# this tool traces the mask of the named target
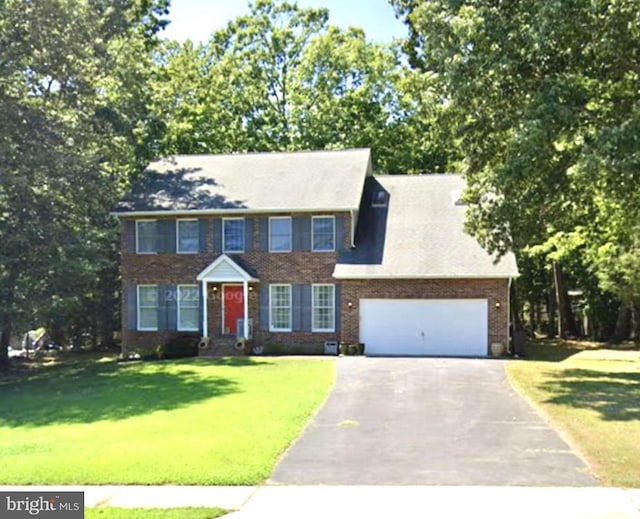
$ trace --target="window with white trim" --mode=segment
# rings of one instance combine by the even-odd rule
[[[269,327],[270,331],[283,331],[290,332],[292,328],[291,322],[292,320],[291,303],[292,299],[292,289],[291,285],[273,284],[269,286],[269,310],[270,308]]]
[[[270,252],[290,252],[292,249],[292,221],[291,217],[269,217],[269,248]]]
[[[314,284],[312,287],[312,331],[317,332],[331,332],[335,331],[335,286],[331,284]]]
[[[140,254],[157,253],[157,224],[156,220],[136,220],[136,252]]]
[[[245,222],[244,218],[223,218],[223,251],[227,253],[239,253],[244,252],[245,244]]]
[[[178,253],[197,253],[199,250],[199,223],[197,219],[179,219],[175,222],[177,226],[176,231],[176,249]]]
[[[137,315],[138,331],[154,331],[158,330],[158,289],[157,285],[138,285],[137,290]]]
[[[199,291],[197,285],[178,285],[177,290],[177,323],[179,331],[197,331],[199,328]]]
[[[326,252],[335,250],[335,218],[332,216],[314,216],[312,219],[312,250],[315,252]]]

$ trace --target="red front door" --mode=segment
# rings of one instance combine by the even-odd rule
[[[243,318],[244,311],[243,290],[242,285],[225,285],[223,289],[224,304],[223,317],[223,328],[224,334],[237,335],[237,320]]]

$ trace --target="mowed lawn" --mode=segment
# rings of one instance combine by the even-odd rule
[[[218,508],[182,508],[160,509],[147,508],[145,509],[118,508],[107,507],[103,508],[85,508],[85,519],[214,519],[223,516],[229,512]]]
[[[603,484],[624,487],[640,487],[640,350],[620,350],[600,348],[581,348],[580,343],[546,344],[528,345],[526,360],[510,361],[507,371],[516,388],[538,406],[584,456],[596,475]]]
[[[279,455],[297,436],[309,418],[325,399],[334,381],[334,363],[333,359],[275,358],[234,358],[230,359],[195,359],[155,362],[117,363],[114,359],[86,360],[0,377],[0,484],[168,484],[233,485],[256,484],[269,476]]]

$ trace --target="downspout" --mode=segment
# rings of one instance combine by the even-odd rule
[[[202,284],[202,293],[203,307],[202,316],[203,320],[202,325],[202,334],[204,338],[208,338],[207,312],[208,302],[207,297],[208,293],[207,288],[207,281],[203,279]]]

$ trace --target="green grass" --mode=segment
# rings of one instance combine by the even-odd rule
[[[334,380],[334,362],[329,359],[255,358],[191,359],[179,361],[118,363],[111,359],[88,361],[84,360],[22,372],[0,379],[0,458],[2,462],[0,484],[169,484],[230,485],[256,484],[269,476],[280,454],[300,432],[310,416],[324,400]]]
[[[85,519],[214,519],[222,516],[228,512],[218,508],[172,508],[168,509],[140,508],[120,508],[107,507],[103,508],[89,508],[85,509]]]
[[[581,453],[603,484],[626,487],[640,487],[640,352],[637,348],[633,350],[621,350],[600,348],[592,344],[560,342],[553,343],[529,344],[525,353],[526,360],[510,362],[507,369],[510,378],[516,388],[534,403]]]

